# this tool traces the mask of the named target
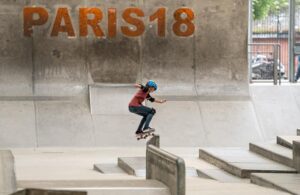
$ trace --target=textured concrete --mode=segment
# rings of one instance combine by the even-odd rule
[[[289,193],[295,195],[300,195],[300,184],[299,186],[300,178],[300,174],[281,174],[263,173],[254,173],[256,174],[251,174],[251,182],[258,185],[267,187],[272,188],[278,189]]]
[[[0,194],[9,194],[16,191],[17,189],[15,172],[14,167],[14,158],[11,152],[12,151],[4,150],[0,150]]]
[[[268,143],[250,143],[249,150],[262,156],[269,159],[280,163],[290,167],[294,167],[293,159],[293,155],[292,150],[291,150],[287,148],[276,144],[277,143],[270,142]]]
[[[183,0],[177,2],[169,1],[162,2],[157,0],[141,1],[136,0],[123,2],[107,1],[98,1],[88,0],[83,2],[79,0],[71,1],[63,0],[57,1],[36,0],[12,3],[5,1],[1,2],[1,20],[3,43],[0,47],[5,51],[1,56],[1,64],[5,69],[1,90],[2,94],[13,95],[73,96],[87,94],[87,84],[96,82],[111,83],[128,83],[145,80],[152,78],[160,82],[162,90],[165,94],[182,94],[189,95],[197,93],[204,95],[248,95],[247,62],[246,52],[247,46],[247,13],[248,4],[242,0],[218,0],[214,2]],[[142,36],[135,38],[129,38],[121,34],[118,28],[116,38],[108,38],[96,39],[90,29],[88,38],[81,38],[77,35],[79,31],[78,18],[78,6],[96,6],[105,9],[113,7],[119,11],[132,6],[141,7],[147,17],[154,12],[157,7],[167,7],[167,34],[165,38],[159,38],[156,34],[156,25],[144,19],[146,30]],[[22,31],[22,9],[26,5],[43,5],[49,13],[49,18],[47,23],[34,29],[32,38],[24,37]],[[191,7],[196,14],[195,19],[196,32],[193,36],[183,38],[174,35],[172,31],[174,10],[183,6]],[[58,37],[49,36],[57,5],[67,5],[70,9],[70,13],[74,29],[77,36],[73,38],[68,38],[65,33],[60,33]],[[121,13],[118,12],[118,27],[126,23],[121,19]],[[101,26],[106,33],[107,20],[103,19]],[[198,92],[194,91],[196,86]],[[106,18],[106,11],[103,16]]]
[[[213,94],[217,96],[234,96],[239,95],[244,96],[248,96],[248,77],[246,73],[248,67],[241,64],[247,64],[247,18],[248,3],[247,1],[227,0],[225,1],[193,1],[194,5],[202,10],[201,19],[197,21],[198,28],[194,43],[196,48],[195,52],[196,70],[196,86],[198,94],[209,95]],[[235,29],[232,31],[228,29]]]
[[[300,142],[298,142],[294,141],[293,144],[293,156],[294,166],[299,173],[300,171]]]
[[[296,171],[295,169],[285,166],[262,157],[245,149],[239,148],[202,148],[199,152],[199,157],[232,174],[238,176],[242,178],[249,178],[251,173],[256,172],[262,172],[283,173],[295,173]]]
[[[279,144],[288,148],[292,149],[293,147],[293,141],[300,141],[300,136],[277,136],[277,144]]]
[[[169,188],[171,195],[186,195],[186,169],[184,160],[180,157],[174,155],[166,151],[156,147],[152,145],[148,145],[146,151],[146,179],[153,179],[161,182],[165,184]]]

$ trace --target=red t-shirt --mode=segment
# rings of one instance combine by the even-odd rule
[[[150,96],[147,92],[148,91],[145,87],[141,85],[141,89],[137,92],[130,102],[129,105],[130,106],[141,106],[144,100],[147,99],[152,102],[156,101],[155,100],[154,98]]]

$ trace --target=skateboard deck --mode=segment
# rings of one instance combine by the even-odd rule
[[[146,139],[148,137],[156,135],[154,134],[155,130],[150,131],[145,133],[136,134],[136,136],[137,140]]]

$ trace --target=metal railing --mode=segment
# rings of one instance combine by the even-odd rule
[[[279,44],[261,43],[251,43],[249,44],[248,45],[249,73],[250,83],[252,83],[258,81],[273,81],[274,85],[281,84],[281,80],[285,75],[286,74],[284,65],[281,62],[281,45]]]

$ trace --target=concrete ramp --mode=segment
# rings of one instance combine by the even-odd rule
[[[16,191],[17,189],[15,173],[14,166],[14,159],[12,154],[11,151],[5,150],[0,150],[0,195],[7,195]]]

